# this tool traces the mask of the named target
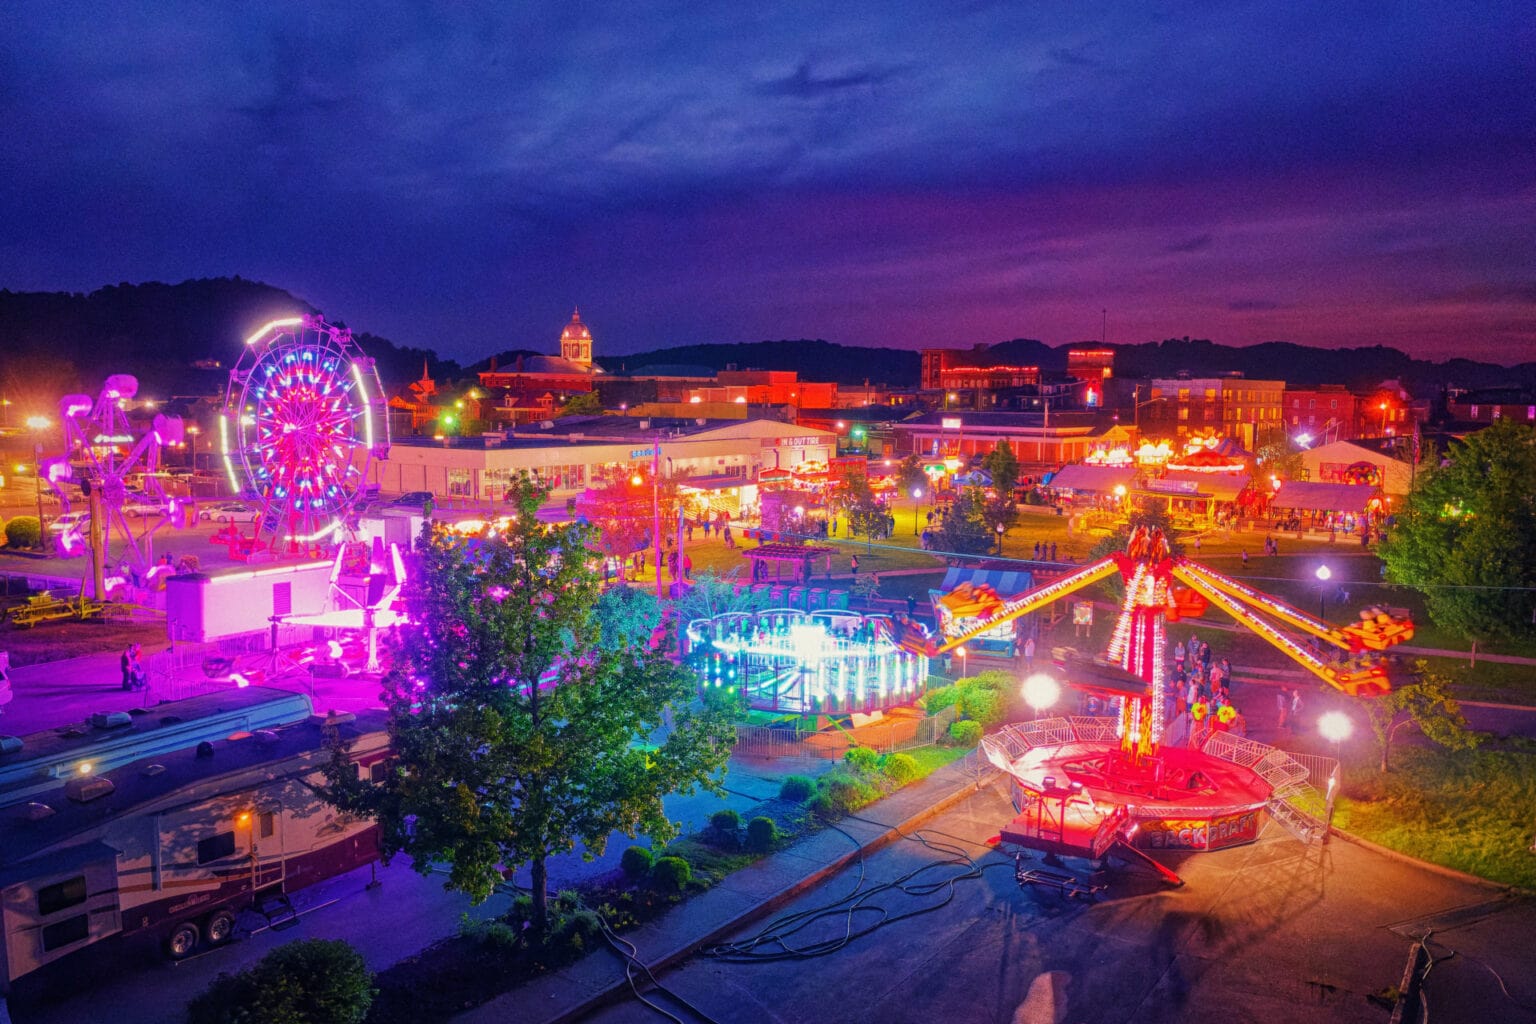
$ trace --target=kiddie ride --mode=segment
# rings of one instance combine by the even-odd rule
[[[1024,593],[953,629],[948,621],[940,641],[929,646],[933,657],[991,629],[1119,572],[1126,592],[1104,659],[1088,659],[1068,650],[1057,654],[1069,686],[1118,704],[1117,717],[1064,717],[1014,724],[982,739],[983,754],[1012,778],[1015,819],[1000,831],[997,841],[1054,857],[1077,856],[1099,863],[1112,853],[1154,868],[1166,882],[1182,884],[1177,875],[1147,857],[1143,849],[1213,850],[1255,841],[1265,812],[1307,844],[1323,836],[1325,825],[1293,806],[1291,799],[1309,790],[1309,770],[1281,750],[1199,723],[1189,745],[1164,746],[1166,621],[1200,615],[1212,603],[1330,685],[1353,696],[1384,693],[1390,686],[1376,653],[1413,637],[1413,623],[1403,614],[1372,607],[1357,624],[1340,629],[1193,561],[1173,557],[1160,531],[1141,528],[1133,533],[1126,549]],[[1049,885],[1072,895],[1092,895],[1096,888],[1060,871],[1026,869],[1020,861],[1019,883]],[[1331,665],[1286,633],[1286,626],[1341,649],[1347,661]]]

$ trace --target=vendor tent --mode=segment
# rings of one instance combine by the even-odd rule
[[[1245,473],[1199,473],[1183,471],[1170,471],[1157,481],[1149,484],[1149,489],[1164,491],[1184,490],[1225,502],[1235,501],[1237,497],[1250,483],[1250,476]],[[1193,485],[1187,488],[1175,488],[1158,484],[1187,484]]]
[[[1079,493],[1113,494],[1117,486],[1129,489],[1133,486],[1136,474],[1135,468],[1126,466],[1098,466],[1083,464],[1072,464],[1066,466],[1055,474],[1046,486],[1057,491],[1071,491]]]
[[[1372,485],[1340,484],[1295,481],[1284,481],[1270,502],[1271,509],[1289,509],[1298,511],[1358,514],[1365,512],[1380,494],[1380,489]]]

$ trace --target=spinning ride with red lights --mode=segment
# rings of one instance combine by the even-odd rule
[[[64,514],[72,510],[71,494],[62,484],[79,483],[82,497],[96,491],[106,546],[110,548],[115,537],[122,542],[122,557],[138,569],[148,569],[153,559],[153,535],[167,524],[182,528],[191,522],[190,504],[166,493],[159,472],[161,449],[183,441],[182,419],[157,413],[143,434],[137,434],[124,409],[137,394],[138,380],[127,373],[109,376],[94,401],[89,395],[65,395],[59,403],[66,453],[43,461],[39,470],[58,497]],[[82,556],[89,547],[85,535],[89,527],[72,522],[58,534],[56,544],[62,557]],[[143,524],[137,533],[128,518],[130,512]],[[137,494],[129,485],[138,485]]]
[[[330,325],[317,316],[302,316],[271,321],[246,340],[244,354],[231,372],[220,422],[220,444],[225,467],[232,489],[258,503],[259,512],[250,537],[232,538],[231,548],[243,555],[266,549],[273,554],[322,555],[335,540],[366,484],[371,460],[387,457],[389,442],[385,400],[373,360],[363,355],[348,330]]]
[[[982,741],[987,758],[1012,776],[1017,817],[1000,835],[1003,840],[1023,847],[1101,858],[1113,846],[1210,850],[1254,840],[1265,810],[1306,841],[1318,829],[1283,800],[1307,785],[1308,772],[1282,751],[1216,730],[1196,749],[1160,745],[1165,711],[1166,622],[1201,614],[1213,604],[1331,686],[1353,696],[1372,696],[1390,689],[1379,651],[1412,638],[1414,625],[1406,616],[1373,609],[1357,624],[1340,629],[1198,563],[1172,555],[1162,532],[1142,527],[1133,533],[1125,549],[969,617],[928,649],[931,657],[1119,572],[1126,592],[1104,659],[1067,657],[1064,664],[1068,685],[1118,702],[1117,718],[1062,718],[1012,725]],[[1331,665],[1290,634],[1294,630],[1340,649],[1346,660]]]

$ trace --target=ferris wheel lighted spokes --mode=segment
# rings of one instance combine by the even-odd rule
[[[232,372],[221,428],[225,464],[233,489],[255,499],[261,507],[256,531],[284,541],[291,553],[326,539],[349,512],[365,485],[371,459],[387,454],[388,440],[382,389],[371,360],[363,356],[347,330],[331,326],[317,316],[274,320],[247,340],[245,354]]]

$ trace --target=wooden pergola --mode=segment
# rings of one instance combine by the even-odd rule
[[[835,546],[821,545],[782,543],[767,543],[742,552],[753,564],[752,580],[758,579],[757,563],[761,562],[773,564],[773,578],[776,582],[781,580],[781,566],[786,562],[796,566],[792,571],[792,580],[809,580],[811,576],[810,564],[815,558],[827,556],[830,569],[830,557],[840,552]]]

